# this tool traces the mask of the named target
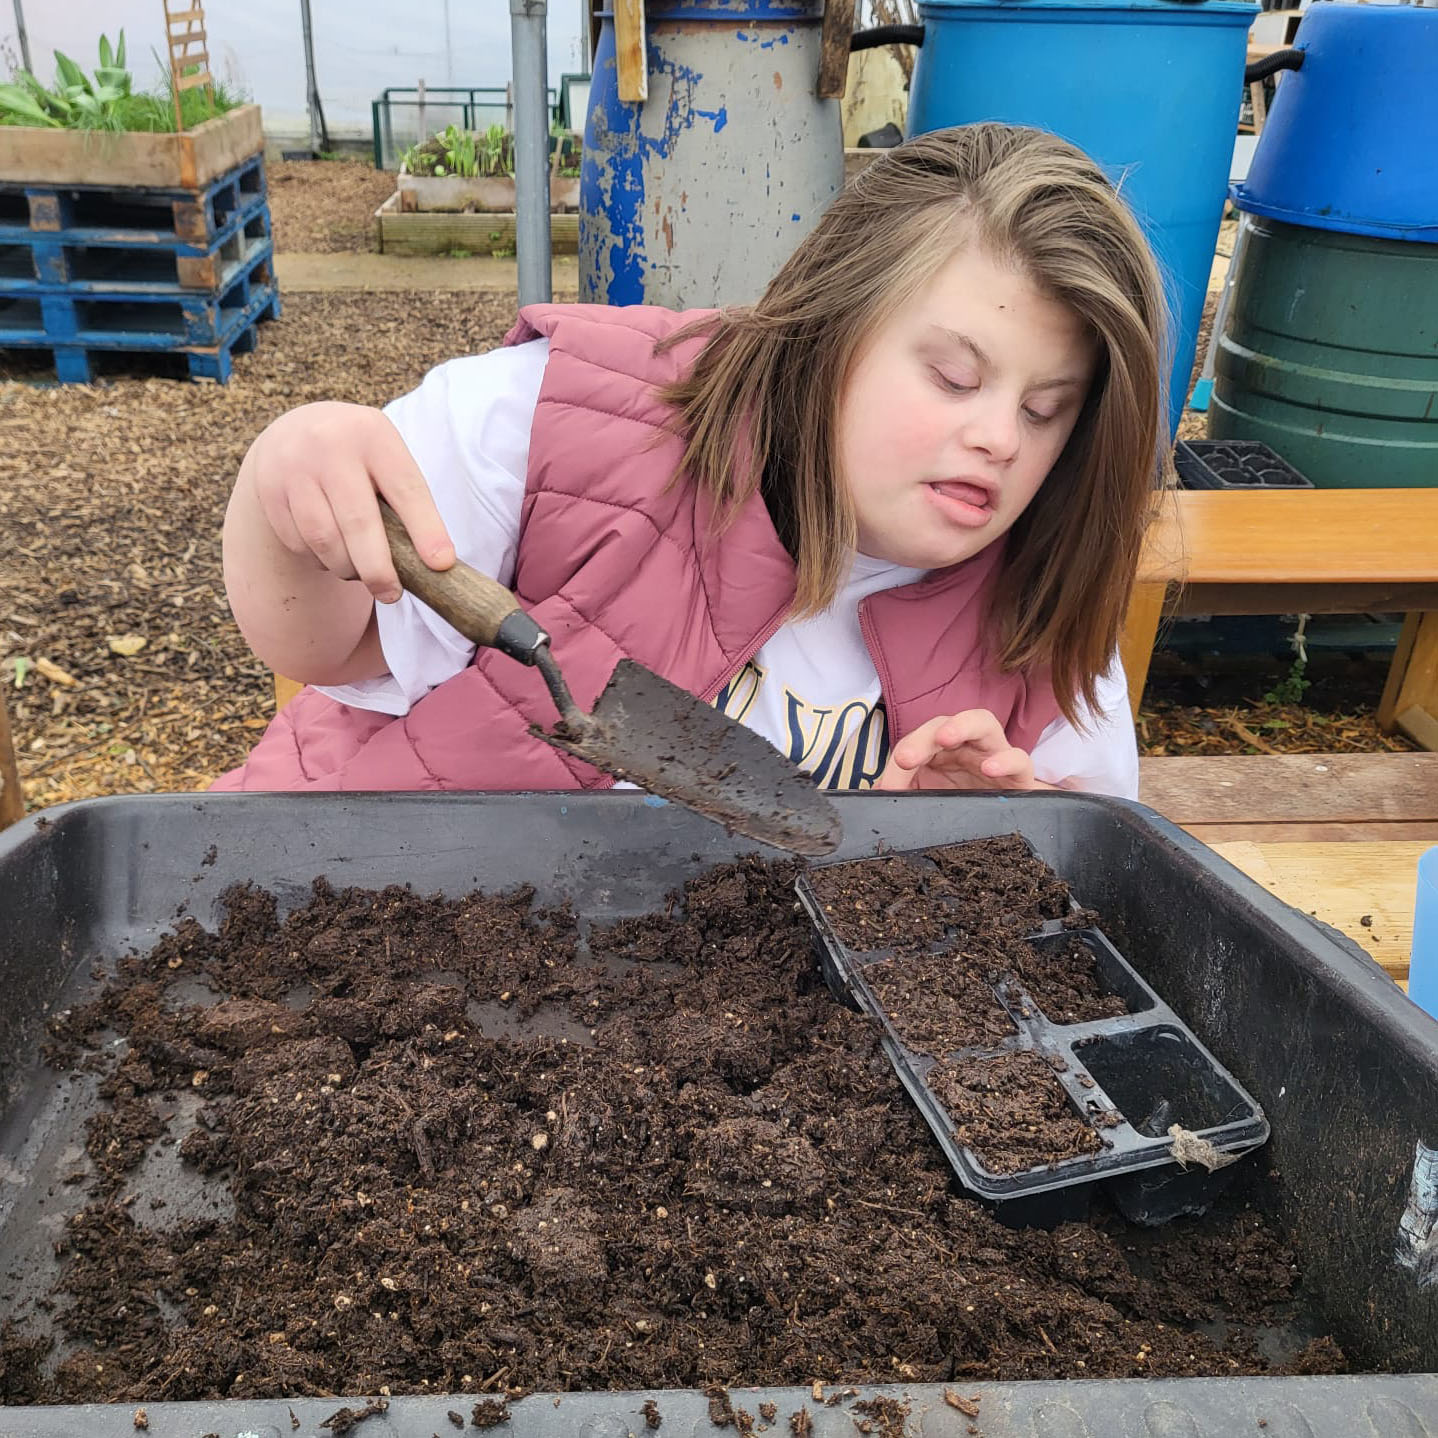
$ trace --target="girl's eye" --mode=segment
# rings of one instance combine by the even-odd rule
[[[931,372],[933,378],[940,388],[949,393],[956,394],[968,393],[978,387],[974,384],[966,383],[952,378],[935,367]]]
[[[1047,414],[1036,412],[1030,409],[1025,408],[1024,413],[1025,417],[1032,423],[1039,426],[1045,425],[1051,423],[1057,416],[1054,414]]]

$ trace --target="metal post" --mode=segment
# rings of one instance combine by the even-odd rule
[[[22,66],[27,71],[33,72],[27,32],[24,17],[22,0],[13,0],[13,7],[21,55]]]
[[[316,80],[310,0],[300,0],[303,46],[306,72],[307,100],[310,130],[310,147],[312,155],[318,156],[322,149],[326,148],[328,139],[321,109]]]
[[[551,251],[549,181],[549,129],[546,36],[547,0],[510,0],[512,23],[512,59],[514,102],[514,143],[516,199],[516,245],[518,265],[518,298],[521,305],[551,300]]]

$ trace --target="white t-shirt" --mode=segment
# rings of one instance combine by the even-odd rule
[[[427,480],[460,559],[509,586],[513,580],[528,459],[529,436],[548,353],[546,339],[440,364],[416,389],[385,408]],[[832,606],[818,617],[782,625],[715,700],[724,711],[771,741],[826,788],[871,787],[887,759],[888,736],[878,677],[860,631],[858,604],[868,594],[915,581],[923,573],[859,555]],[[377,605],[379,639],[390,672],[377,678],[321,690],[345,704],[400,716],[430,690],[465,669],[475,646],[424,603],[406,593],[397,603]],[[1066,787],[1133,798],[1137,793],[1137,752],[1123,671],[1117,657],[1098,687],[1098,704],[1080,731],[1059,717],[1044,730],[1031,752],[1037,778]]]

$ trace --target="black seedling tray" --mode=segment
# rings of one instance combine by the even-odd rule
[[[1256,441],[1178,441],[1174,450],[1175,468],[1183,487],[1194,490],[1221,489],[1249,490],[1314,488],[1313,482],[1282,458],[1267,444]]]
[[[986,985],[1014,1025],[1014,1036],[929,1055],[904,1042],[866,975],[882,960],[913,955],[890,948],[855,951],[840,941],[806,875],[799,876],[796,892],[815,926],[821,967],[832,990],[881,1022],[884,1049],[965,1189],[994,1206],[996,1216],[1008,1223],[1049,1226],[1081,1215],[1100,1184],[1130,1220],[1154,1225],[1207,1207],[1232,1177],[1230,1165],[1210,1171],[1176,1162],[1168,1126],[1177,1123],[1228,1156],[1244,1153],[1266,1142],[1270,1128],[1261,1107],[1097,928],[1073,926],[1082,908],[1073,900],[1069,919],[1051,920],[1021,941],[1040,949],[1079,938],[1094,955],[1102,987],[1126,1001],[1127,1015],[1066,1024],[1052,1021],[1015,974],[1005,975]],[[1076,1116],[1097,1134],[1102,1147],[1096,1154],[1065,1159],[1009,1174],[993,1173],[976,1153],[956,1140],[953,1118],[927,1080],[937,1064],[1031,1052],[1046,1062]],[[938,956],[957,947],[958,940],[933,945],[926,953]],[[910,862],[929,863],[923,854],[906,854]]]

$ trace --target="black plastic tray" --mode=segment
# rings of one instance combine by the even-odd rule
[[[1079,938],[1092,952],[1104,987],[1125,999],[1129,1014],[1071,1024],[1053,1022],[1014,974],[987,985],[1016,1028],[1012,1037],[935,1054],[918,1051],[904,1041],[866,976],[875,964],[894,956],[894,949],[852,950],[838,938],[806,875],[800,874],[795,888],[815,927],[821,967],[832,990],[881,1022],[885,1051],[965,1189],[995,1206],[995,1216],[1009,1223],[1054,1224],[1079,1215],[1100,1185],[1132,1221],[1154,1224],[1203,1210],[1233,1177],[1231,1164],[1210,1171],[1176,1163],[1168,1125],[1177,1122],[1227,1156],[1245,1153],[1268,1140],[1269,1126],[1262,1109],[1099,929],[1072,927],[1072,921],[1051,921],[1022,940],[1039,948]],[[976,1153],[956,1140],[953,1119],[927,1080],[938,1063],[1032,1051],[1047,1063],[1076,1116],[1099,1135],[1101,1151],[1008,1174],[993,1173]],[[898,856],[923,865],[929,860],[920,852],[868,861],[881,863]],[[943,955],[952,945],[943,942],[928,952]],[[1149,1170],[1141,1184],[1122,1181]],[[1073,914],[1083,907],[1076,896],[1070,901]]]
[[[1245,1195],[1291,1242],[1304,1273],[1305,1327],[1335,1336],[1359,1376],[1269,1379],[1095,1380],[962,1385],[958,1392],[984,1395],[977,1425],[993,1438],[1056,1432],[1257,1432],[1256,1420],[1325,1438],[1375,1431],[1423,1434],[1438,1406],[1438,1284],[1425,1258],[1437,1247],[1415,1158],[1438,1143],[1438,1028],[1376,965],[1150,810],[1124,801],[1064,792],[1026,795],[839,795],[844,858],[1018,832],[1098,910],[1119,948],[1144,956],[1144,976],[1263,1105],[1273,1129],[1264,1152],[1235,1168],[1265,1171]],[[694,874],[756,847],[680,809],[635,793],[572,794],[352,794],[136,796],[86,801],[33,816],[0,833],[0,1261],[0,1316],[28,1320],[58,1272],[52,1238],[83,1195],[63,1182],[97,1105],[94,1081],[48,1071],[37,1055],[48,1013],[87,998],[117,955],[153,944],[182,909],[212,927],[226,887],[247,880],[279,893],[283,910],[308,900],[312,877],[370,888],[398,882],[449,895],[532,882],[541,905],[570,900],[579,916],[600,921],[661,910],[668,893]],[[361,1395],[298,1399],[270,1396],[210,1402],[146,1404],[152,1438],[256,1433],[295,1438],[327,1438],[319,1422]],[[642,1432],[641,1394],[536,1395],[512,1408],[514,1434]],[[134,1438],[134,1403],[84,1407],[0,1407],[3,1438]],[[389,1412],[355,1429],[358,1438],[429,1438],[474,1401],[460,1394],[393,1398]],[[891,1389],[915,1403],[912,1426],[932,1438],[962,1438],[970,1421],[945,1403],[941,1384]],[[816,1405],[805,1388],[771,1390],[783,1421],[804,1406],[818,1436],[854,1432],[850,1408]],[[703,1393],[657,1394],[666,1433],[710,1431]],[[179,1166],[154,1172],[131,1211],[140,1223],[159,1184],[173,1211],[191,1195]]]
[[[1192,489],[1225,489],[1248,490],[1314,488],[1314,483],[1263,442],[1239,440],[1178,441],[1174,450],[1175,469],[1184,488]]]

